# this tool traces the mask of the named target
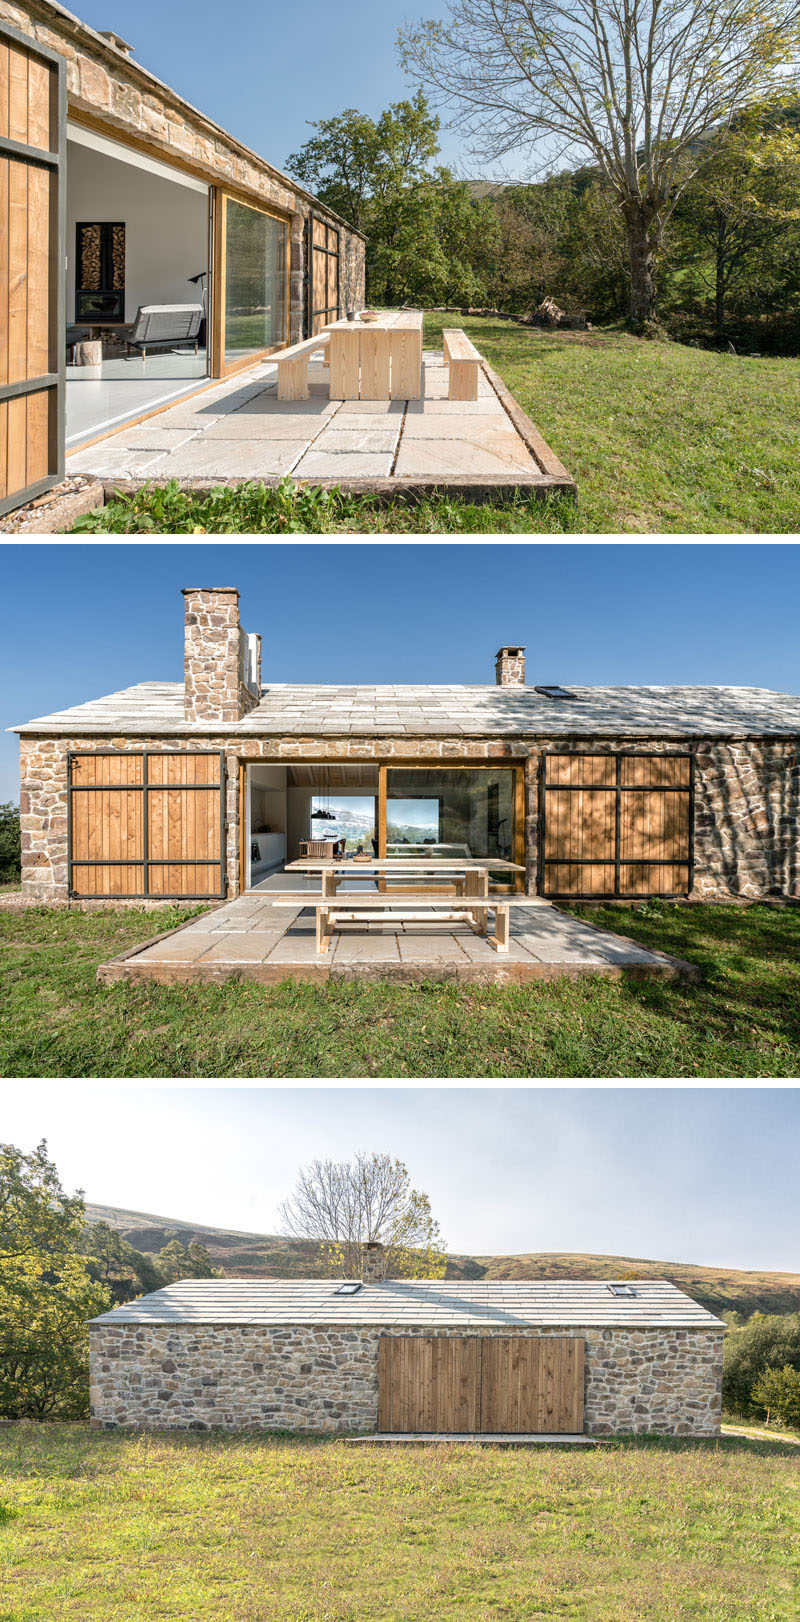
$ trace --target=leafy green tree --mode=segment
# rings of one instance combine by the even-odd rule
[[[374,206],[426,176],[429,163],[438,152],[439,119],[429,111],[424,95],[420,92],[412,99],[394,103],[376,120],[351,108],[339,115],[310,125],[317,132],[300,150],[286,159],[287,170],[359,230],[367,231],[373,217]]]
[[[176,1282],[185,1279],[223,1277],[222,1270],[214,1267],[207,1249],[197,1241],[191,1241],[188,1247],[176,1238],[167,1243],[158,1253],[155,1262],[159,1277],[159,1286]]]
[[[8,1419],[57,1417],[70,1419],[85,1417],[88,1407],[88,1320],[110,1306],[109,1292],[90,1276],[82,1249],[85,1215],[82,1194],[66,1195],[55,1166],[49,1159],[44,1141],[29,1155],[10,1144],[0,1144],[0,1416]]]
[[[0,883],[10,883],[19,878],[21,871],[21,847],[20,810],[11,802],[0,803]]]
[[[154,1258],[136,1249],[115,1229],[105,1222],[88,1224],[84,1232],[82,1247],[87,1259],[87,1267],[91,1277],[101,1283],[109,1290],[114,1306],[159,1288],[163,1280]]]
[[[757,1380],[771,1370],[789,1367],[800,1370],[800,1313],[773,1315],[756,1313],[743,1328],[730,1329],[725,1337],[723,1368],[723,1402],[727,1411],[747,1416],[754,1412],[753,1391]]]
[[[800,237],[800,134],[791,124],[763,109],[753,109],[723,138],[716,139],[700,175],[683,195],[675,214],[672,230],[677,240],[675,257],[712,295],[716,336],[724,333],[730,298],[751,303],[769,303],[775,281],[774,250],[791,231],[796,253]]]
[[[766,1370],[755,1382],[751,1395],[753,1405],[764,1409],[767,1425],[774,1419],[786,1427],[800,1427],[800,1369],[788,1365],[783,1368]]]
[[[413,99],[393,103],[376,121],[354,109],[313,125],[316,133],[298,152],[288,157],[286,167],[324,202],[367,234],[366,265],[368,296],[372,301],[392,306],[404,303],[477,302],[485,293],[478,262],[497,227],[492,209],[473,200],[468,185],[455,179],[448,169],[431,166],[439,150],[439,118],[432,114],[421,91]]]
[[[280,1207],[283,1231],[295,1237],[319,1240],[319,1259],[324,1272],[349,1278],[361,1275],[364,1244],[373,1240],[385,1245],[388,1274],[394,1277],[444,1277],[446,1262],[446,1248],[426,1194],[412,1187],[408,1170],[402,1162],[386,1154],[360,1152],[350,1162],[316,1161],[301,1170],[292,1196]]]

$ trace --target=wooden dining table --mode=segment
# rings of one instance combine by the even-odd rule
[[[352,858],[308,858],[302,857],[285,864],[285,873],[301,873],[310,877],[320,876],[323,897],[334,897],[343,882],[363,879],[383,880],[390,879],[429,885],[446,883],[452,885],[457,894],[489,897],[489,872],[507,873],[509,883],[513,883],[513,874],[525,872],[525,868],[506,859],[450,858],[371,858],[367,861],[357,861]]]
[[[422,355],[423,311],[402,310],[381,313],[378,319],[372,322],[339,320],[326,329],[329,334],[330,399],[342,400],[401,400],[422,398]]]

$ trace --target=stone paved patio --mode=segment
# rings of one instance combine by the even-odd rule
[[[428,978],[496,983],[592,974],[697,979],[698,971],[692,966],[571,917],[543,900],[539,907],[511,910],[511,940],[508,954],[498,955],[485,938],[475,935],[467,924],[403,925],[343,926],[333,937],[324,959],[316,955],[314,912],[310,909],[274,908],[263,892],[242,895],[172,932],[102,965],[97,974],[101,982],[148,979],[166,983],[205,982],[247,977],[268,984],[285,978],[308,979],[348,978],[410,980]]]
[[[285,476],[359,491],[424,487],[555,490],[575,490],[572,480],[491,368],[483,363],[476,401],[458,402],[447,399],[448,377],[441,353],[425,352],[423,399],[412,401],[330,401],[327,369],[318,354],[310,369],[310,399],[284,403],[277,399],[277,366],[267,361],[236,379],[215,386],[69,456],[69,474],[90,474],[123,488],[173,478],[190,485],[259,479],[272,484]]]

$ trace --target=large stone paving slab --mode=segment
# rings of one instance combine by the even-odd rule
[[[495,487],[574,491],[574,483],[490,367],[483,362],[476,401],[458,402],[448,400],[448,373],[439,354],[427,351],[423,361],[423,398],[413,401],[331,401],[328,369],[316,363],[309,370],[309,399],[297,402],[278,401],[276,364],[260,362],[246,378],[219,383],[141,423],[128,425],[92,446],[79,449],[69,458],[68,473],[93,474],[123,491],[174,478],[188,486],[258,479],[273,485],[286,476],[363,492],[444,488],[491,493]]]
[[[420,978],[503,983],[578,974],[699,979],[697,968],[563,913],[545,901],[535,908],[512,908],[510,950],[498,955],[488,940],[465,925],[346,927],[332,936],[327,953],[317,956],[314,912],[310,909],[278,908],[262,892],[238,898],[101,966],[97,978],[102,982],[154,979],[163,982],[218,981],[236,977],[251,978],[268,983],[287,978],[326,980],[341,975],[349,978],[414,980]]]

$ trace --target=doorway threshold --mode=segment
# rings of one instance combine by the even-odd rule
[[[608,1445],[611,1439],[578,1434],[544,1433],[528,1434],[506,1433],[376,1433],[371,1435],[343,1438],[347,1443],[353,1445],[374,1445],[423,1444],[430,1445],[453,1444],[491,1446],[576,1446],[591,1447]]]

